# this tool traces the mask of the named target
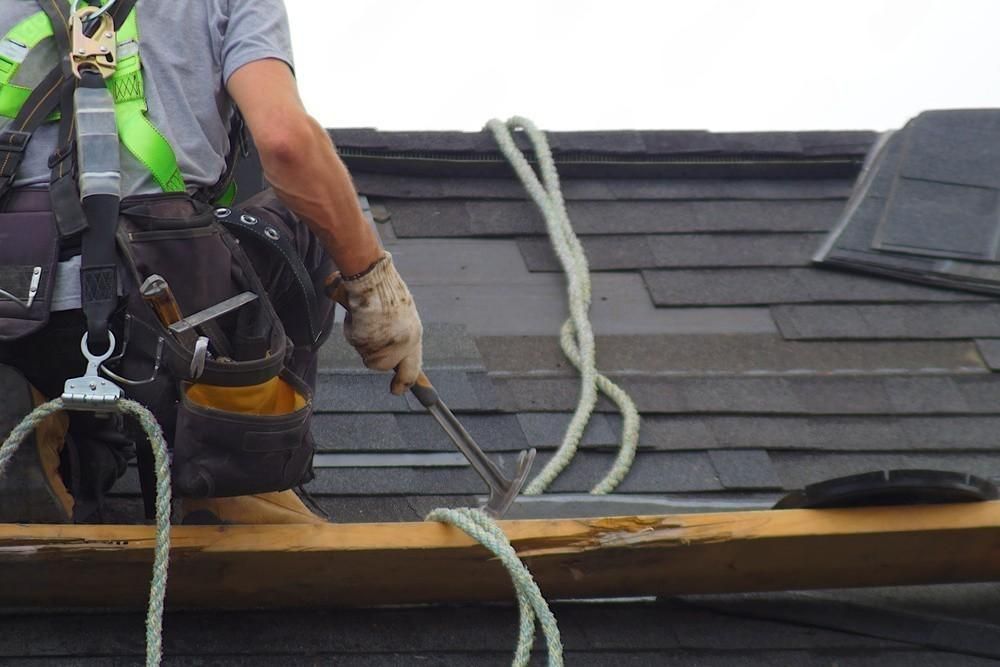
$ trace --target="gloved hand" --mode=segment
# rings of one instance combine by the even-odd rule
[[[396,395],[400,395],[416,382],[422,368],[422,325],[410,291],[394,266],[391,254],[386,252],[385,257],[361,277],[352,280],[341,279],[335,297],[348,311],[344,325],[344,337],[360,354],[366,367],[375,370],[396,370],[389,390]]]

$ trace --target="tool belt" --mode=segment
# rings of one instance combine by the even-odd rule
[[[301,279],[303,309],[294,320],[294,342],[289,338],[243,245],[269,243],[272,256],[287,263],[298,278],[307,272],[289,247],[288,230],[269,209],[218,209],[183,194],[160,194],[123,199],[116,233],[125,313],[116,336],[119,347],[102,370],[132,398],[149,407],[159,420],[173,449],[172,472],[175,493],[185,498],[241,495],[289,489],[310,479],[314,446],[308,430],[312,407],[312,390],[286,367],[295,344],[314,345],[320,337],[311,306],[316,302],[311,281]],[[0,342],[21,338],[41,328],[47,322],[60,243],[51,212],[41,210],[48,192],[13,192],[0,219]],[[151,275],[160,275],[170,287],[189,329],[170,329],[144,297],[140,288]]]

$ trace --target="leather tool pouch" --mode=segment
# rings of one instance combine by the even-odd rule
[[[17,212],[13,213],[0,213],[0,341],[11,341],[35,332],[48,322],[56,266],[58,258],[59,237],[53,214],[49,212]]]
[[[157,380],[125,388],[128,395],[148,405],[158,415],[173,446],[172,474],[175,493],[182,497],[230,496],[285,490],[310,479],[313,445],[308,430],[312,407],[310,389],[284,367],[291,348],[282,325],[256,272],[236,239],[219,223],[213,209],[180,194],[130,198],[123,203],[118,239],[132,284],[129,289],[129,342],[118,373],[133,378],[154,375],[157,365],[162,369]],[[171,287],[182,314],[188,316],[250,291],[257,299],[199,328],[187,340],[172,333],[143,299],[138,286],[153,273],[162,276]],[[201,335],[210,339],[211,351],[202,364],[194,363],[196,352],[191,340]]]

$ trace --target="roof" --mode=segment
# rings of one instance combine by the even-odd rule
[[[632,394],[643,414],[640,455],[616,495],[602,499],[582,495],[609,469],[621,420],[603,398],[575,462],[556,482],[550,496],[518,502],[510,516],[536,517],[768,507],[787,491],[834,476],[891,468],[941,468],[1000,478],[1000,457],[994,444],[1000,421],[1000,307],[983,296],[814,267],[810,260],[840,216],[874,134],[865,132],[713,134],[704,132],[596,132],[550,134],[571,217],[591,263],[599,367]],[[558,330],[566,315],[564,280],[546,239],[544,224],[485,133],[380,132],[361,129],[332,132],[373,221],[411,287],[425,323],[427,374],[473,436],[506,467],[525,446],[537,447],[543,464],[559,442],[576,402],[578,380],[558,347]],[[993,585],[956,586],[564,604],[556,608],[570,664],[827,665],[977,665],[1000,657],[1000,591]],[[364,372],[353,351],[335,334],[323,351],[316,405],[317,477],[307,488],[336,521],[416,521],[437,506],[473,504],[483,485],[415,401],[387,394],[388,377]],[[200,656],[249,666],[335,657],[343,664],[508,664],[516,633],[516,609],[493,606],[356,612],[173,614],[166,619],[166,654],[184,665]],[[80,665],[112,664],[108,656],[142,655],[141,618],[135,614],[6,618],[0,656],[73,656]],[[117,487],[129,512],[135,509],[136,480],[130,475]]]

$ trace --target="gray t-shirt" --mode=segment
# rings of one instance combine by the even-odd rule
[[[236,70],[253,61],[272,58],[294,65],[286,11],[282,0],[139,0],[137,4],[140,50],[149,118],[171,143],[186,183],[193,188],[214,184],[222,175],[229,146],[228,134],[232,105],[223,85]],[[30,143],[15,186],[25,186],[49,183],[47,161],[57,142],[55,123],[41,127]],[[56,63],[54,41],[50,38],[39,44],[21,66],[13,83],[33,88]],[[159,192],[159,188],[145,168],[122,148],[123,196]],[[0,0],[0,38],[24,18],[42,10],[37,0]],[[9,119],[0,117],[0,129],[9,124]]]

